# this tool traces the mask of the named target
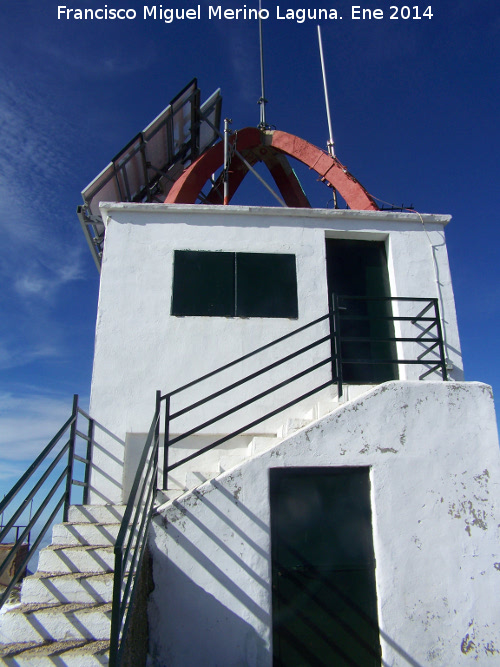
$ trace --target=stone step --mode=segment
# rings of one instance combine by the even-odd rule
[[[177,492],[182,493],[187,490],[195,488],[206,481],[207,481],[216,477],[220,474],[220,470],[192,470],[184,471],[177,469],[172,472],[174,473],[168,475],[168,493]]]
[[[251,445],[251,452],[253,456],[267,450],[281,442],[281,438],[273,436],[257,436],[253,438]]]
[[[162,506],[174,500],[184,493],[184,491],[180,489],[170,489],[164,490],[158,489],[156,495],[155,501],[157,506]]]
[[[22,604],[45,603],[106,603],[112,601],[113,583],[113,573],[91,574],[87,573],[51,574],[38,572],[33,575],[27,577],[23,580],[21,598]]]
[[[326,415],[335,410],[340,406],[339,400],[335,398],[335,399],[320,401],[317,404],[317,419],[321,418]]]
[[[94,573],[111,572],[114,568],[114,554],[113,547],[109,546],[105,547],[81,546],[64,546],[52,545],[45,548],[40,551],[38,571],[48,573]]]
[[[292,418],[288,419],[282,428],[281,433],[281,438],[283,439],[294,433],[310,424],[314,419],[300,418]]]
[[[36,643],[28,643],[12,644],[6,647],[0,646],[0,662],[8,667],[53,667],[57,665],[72,667],[101,667],[108,664],[109,641],[103,640],[98,641],[76,640],[69,641]]]
[[[91,523],[114,524],[121,522],[125,511],[126,505],[73,505],[69,507],[68,523]]]
[[[109,640],[110,632],[111,604],[73,604],[59,605],[33,604],[22,604],[10,610],[3,614],[0,632],[0,642],[7,643],[18,642],[21,636],[25,642],[56,641],[65,641],[76,639]]]
[[[249,455],[245,456],[239,455],[222,455],[219,460],[218,467],[219,472],[216,475],[229,470],[233,468],[238,465],[244,461],[249,459],[250,457]]]
[[[194,471],[186,473],[185,484],[185,489],[193,489],[199,486],[205,482],[210,480],[216,477],[220,474],[220,471]]]
[[[105,523],[68,523],[55,524],[52,533],[52,545],[74,546],[78,545],[109,546],[114,545],[120,528],[120,523],[115,523],[111,524]]]

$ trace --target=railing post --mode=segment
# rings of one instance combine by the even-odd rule
[[[434,310],[438,335],[441,364],[442,375],[443,381],[447,381],[448,379],[445,354],[443,340],[443,334],[438,303],[438,299],[433,297]]]
[[[73,471],[75,445],[78,410],[78,396],[76,393],[73,398],[72,417],[68,454],[68,459],[66,488],[63,512],[63,522],[67,522],[69,509],[71,498],[71,494]]]
[[[163,472],[163,482],[162,486],[163,490],[167,490],[168,486],[168,475],[169,443],[170,417],[170,405],[171,397],[168,393],[165,398],[165,418],[164,441],[164,449]]]
[[[121,622],[121,593],[123,574],[123,556],[122,545],[115,547],[114,553],[115,559],[113,581],[113,594],[112,601],[111,624],[109,659],[109,667],[118,667],[118,654],[120,638]]]
[[[342,358],[341,350],[340,327],[340,312],[338,300],[338,295],[332,293],[329,300],[330,316],[330,330],[332,350],[332,374],[337,385],[339,399],[343,394]]]
[[[88,462],[86,464],[84,480],[83,503],[84,505],[88,504],[89,500],[89,496],[90,474],[92,457],[93,451],[94,435],[94,431],[95,423],[94,419],[90,418],[89,421],[87,434],[88,438],[87,445],[86,458]]]
[[[160,421],[161,399],[161,391],[157,390],[156,393],[156,402],[155,413],[156,417],[155,438],[155,449],[154,464],[156,472],[152,481],[155,487],[155,493],[158,486],[158,455],[159,449],[160,427]]]
[[[333,294],[329,294],[328,298],[329,312],[328,322],[329,322],[330,347],[331,351],[331,364],[332,384],[337,384],[338,378],[335,333],[334,311],[333,302]]]

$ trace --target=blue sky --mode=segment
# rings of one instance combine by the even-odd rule
[[[84,405],[89,396],[98,287],[98,275],[75,213],[82,189],[138,131],[145,127],[192,78],[197,76],[204,100],[219,86],[223,96],[223,115],[233,118],[233,129],[258,124],[260,90],[258,24],[250,20],[208,20],[208,2],[201,0],[201,20],[143,20],[143,3],[108,0],[107,8],[135,8],[136,20],[80,21],[57,18],[57,3],[50,0],[3,0],[0,9],[0,222],[2,241],[0,260],[0,492],[9,486],[70,413],[72,393],[80,393]],[[500,11],[492,0],[443,0],[432,6],[432,19],[389,19],[390,3],[366,1],[362,7],[384,9],[384,20],[352,20],[350,3],[311,0],[309,8],[336,8],[343,19],[321,21],[337,156],[373,195],[386,202],[413,207],[422,212],[453,214],[447,237],[467,379],[487,382],[500,392],[497,330],[500,323],[498,185],[499,134],[498,130]],[[271,17],[263,24],[266,68],[267,122],[325,148],[327,131],[315,20],[277,20],[275,0],[262,0]],[[255,181],[234,202],[275,204]],[[306,180],[304,185],[315,206],[327,206],[330,192]],[[77,4],[66,0],[68,7],[97,8],[107,4],[89,0]],[[282,14],[308,5],[296,0],[279,6]],[[187,9],[198,4],[177,1],[162,6]],[[234,2],[221,8],[243,7],[243,2]],[[258,6],[256,0],[247,0],[247,8]],[[418,5],[421,15],[429,5]]]

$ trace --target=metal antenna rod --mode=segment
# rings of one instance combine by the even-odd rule
[[[261,85],[261,96],[257,103],[260,105],[260,122],[258,127],[261,129],[266,129],[267,126],[266,121],[265,105],[266,105],[268,101],[265,97],[264,70],[264,63],[263,40],[262,22],[261,13],[262,5],[261,0],[259,0],[259,32],[260,54]]]
[[[228,206],[229,200],[229,168],[230,164],[229,145],[229,137],[230,131],[229,126],[233,121],[227,117],[224,121],[224,195],[223,204]]]
[[[317,28],[318,32],[318,37],[320,54],[323,78],[325,101],[328,122],[329,130],[329,139],[327,143],[328,153],[333,157],[335,157],[335,148],[334,144],[331,119],[327,85],[325,65],[324,60],[323,49],[320,26],[318,24]]]

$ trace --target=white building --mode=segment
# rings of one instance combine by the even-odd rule
[[[276,665],[315,664],[316,650],[325,664],[372,664],[364,641],[381,646],[384,664],[466,664],[473,657],[485,665],[497,647],[498,508],[494,505],[500,477],[494,410],[490,388],[476,383],[464,383],[453,296],[443,233],[449,217],[387,212],[142,204],[103,204],[106,227],[92,392],[92,414],[115,434],[94,459],[94,500],[119,503],[123,478],[125,497],[150,423],[154,386],[168,392],[328,314],[328,267],[337,246],[361,260],[369,243],[387,262],[389,295],[438,300],[445,334],[450,381],[443,382],[439,368],[420,382],[417,378],[432,365],[404,364],[385,368],[396,379],[380,384],[357,379],[343,387],[342,403],[337,402],[337,386],[327,388],[240,435],[236,439],[172,471],[170,486],[192,490],[166,506],[154,521],[151,542],[155,588],[149,601],[150,651],[156,665],[271,665],[273,640]],[[209,270],[211,260],[234,264],[240,252],[253,254],[256,263],[294,257],[297,308],[281,317],[175,314],[175,309],[203,307],[200,303],[177,304],[175,291],[182,279],[182,260]],[[330,380],[332,370],[328,363],[244,410],[171,447],[170,463]],[[170,425],[171,438],[330,356],[328,340],[304,354],[177,419]],[[192,388],[171,399],[173,412],[329,334],[328,319]],[[377,598],[371,600],[380,631],[370,634],[356,608],[371,603],[357,598],[356,580],[367,590],[372,576]],[[395,337],[416,337],[428,324],[395,320]],[[414,360],[428,344],[397,342],[397,359]],[[415,316],[427,302],[392,301],[394,315]],[[343,548],[357,541],[353,521],[370,544],[356,544],[363,554]],[[338,498],[341,493],[364,494],[364,506]],[[376,265],[354,267],[376,284]],[[280,541],[293,540],[293,558]],[[221,305],[214,298],[206,308]],[[345,377],[354,372],[345,364]],[[300,531],[310,530],[306,542]]]

